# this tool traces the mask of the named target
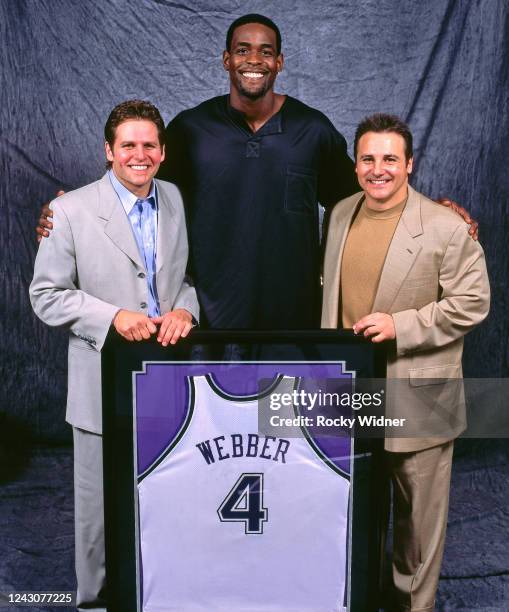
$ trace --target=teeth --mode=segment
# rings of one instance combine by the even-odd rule
[[[389,181],[386,179],[374,180],[376,179],[371,179],[370,182],[376,185],[379,185],[384,184]]]
[[[243,76],[250,78],[261,78],[263,77],[263,73],[251,72],[242,72]]]
[[[131,165],[131,169],[132,168],[136,170],[145,170],[149,167],[146,165]]]

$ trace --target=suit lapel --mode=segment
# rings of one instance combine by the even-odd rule
[[[325,315],[322,322],[328,327],[338,327],[339,307],[340,279],[342,258],[347,236],[352,220],[364,197],[364,193],[360,193],[349,203],[342,203],[339,208],[337,215],[334,221],[334,226],[329,227],[329,233],[327,239],[327,248],[326,267],[324,270],[324,309]]]
[[[106,234],[119,249],[123,252],[140,268],[144,271],[144,268],[131,225],[119,199],[110,182],[108,175],[105,175],[99,183],[99,209],[98,216],[106,221],[104,230]]]
[[[158,185],[158,199],[159,209],[158,220],[157,243],[156,274],[159,274],[165,263],[168,259],[173,247],[172,242],[175,232],[176,227],[175,218],[175,210],[169,196]],[[156,180],[156,185],[158,184]]]
[[[384,264],[373,306],[372,312],[382,312],[389,313],[396,297],[422,247],[414,238],[423,234],[421,216],[420,195],[409,186],[408,191],[408,200],[391,242]]]

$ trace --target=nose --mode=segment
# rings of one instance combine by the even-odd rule
[[[137,160],[141,160],[145,158],[145,151],[144,147],[142,143],[138,143],[135,147],[134,153]]]
[[[381,159],[375,159],[374,164],[373,171],[375,175],[381,175],[384,173],[383,164],[383,160]]]
[[[255,49],[252,49],[248,54],[246,57],[246,62],[250,64],[257,64],[261,63],[260,57],[258,53]]]

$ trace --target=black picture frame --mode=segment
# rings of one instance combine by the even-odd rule
[[[357,379],[386,378],[386,356],[383,348],[345,330],[297,331],[203,331],[197,330],[174,346],[163,347],[154,340],[139,342],[128,342],[113,333],[107,340],[102,352],[103,433],[105,532],[108,611],[138,612],[137,573],[136,504],[133,484],[135,480],[133,456],[133,373],[141,371],[144,363],[209,359],[217,360],[232,345],[241,347],[235,356],[242,355],[246,361],[270,360],[279,361],[345,361],[349,370],[355,370]],[[355,486],[352,493],[355,510],[352,520],[352,532],[350,610],[377,610],[380,599],[382,543],[381,530],[385,489],[378,457],[383,447],[383,439],[357,439],[354,443],[355,467]]]

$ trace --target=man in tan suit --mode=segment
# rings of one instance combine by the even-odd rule
[[[407,126],[395,116],[378,114],[363,120],[357,129],[354,145],[357,177],[363,191],[340,202],[334,209],[330,220],[324,268],[324,294],[322,328],[351,328],[376,342],[388,342],[387,378],[401,380],[388,384],[386,414],[406,417],[413,432],[404,438],[385,438],[384,464],[393,486],[394,541],[392,570],[395,589],[394,609],[408,611],[433,611],[443,552],[447,518],[450,477],[454,438],[464,429],[464,400],[462,384],[450,386],[446,379],[462,379],[463,336],[486,317],[489,309],[489,284],[482,247],[468,236],[467,228],[459,216],[414,191],[407,183],[413,162],[412,136]],[[422,435],[415,435],[416,426]]]

